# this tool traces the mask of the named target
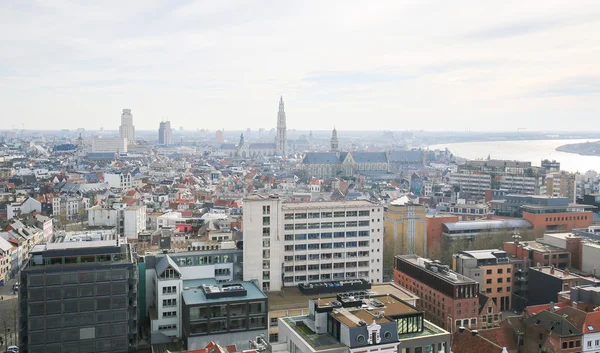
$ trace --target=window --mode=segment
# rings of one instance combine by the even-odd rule
[[[263,216],[263,226],[266,226],[270,225],[270,218],[269,216],[265,216],[264,218]]]
[[[163,318],[172,317],[176,317],[176,311],[170,311],[166,312],[163,312],[162,318],[163,316]]]
[[[370,215],[369,210],[362,210],[364,211],[359,211],[358,215],[361,216],[368,216]]]
[[[489,270],[486,270],[486,274],[492,274],[492,270],[491,269],[487,269]]]
[[[492,279],[486,279],[486,284],[491,284],[492,283]]]
[[[501,278],[497,278],[497,283],[503,283],[503,279]]]
[[[268,205],[264,206],[263,207],[263,214],[266,215],[270,214],[270,206]]]
[[[497,272],[498,274],[502,274],[503,273],[503,269],[498,269]]]

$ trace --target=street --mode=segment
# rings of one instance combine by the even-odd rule
[[[0,348],[5,349],[11,345],[18,345],[17,340],[17,336],[18,332],[14,332],[18,329],[18,319],[15,320],[14,317],[15,311],[18,315],[18,311],[16,307],[18,305],[17,300],[13,295],[10,299],[5,298],[4,300],[0,301],[0,336],[2,339],[3,343]]]

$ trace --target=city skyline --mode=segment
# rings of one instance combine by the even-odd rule
[[[600,40],[592,34],[600,31],[600,4],[590,2],[583,6],[570,6],[561,1],[506,4],[464,1],[460,3],[348,2],[271,2],[260,8],[249,3],[189,1],[179,7],[163,1],[118,3],[114,1],[88,5],[58,1],[0,4],[0,19],[5,29],[0,38],[5,49],[0,56],[0,93],[7,122],[0,128],[39,129],[111,129],[119,125],[119,112],[128,107],[135,113],[136,130],[155,130],[163,117],[188,130],[215,129],[275,128],[277,99],[284,95],[288,130],[384,130],[461,130],[482,131],[524,128],[530,130],[584,130],[595,121],[598,110],[597,97],[600,93],[600,72],[596,65]]]

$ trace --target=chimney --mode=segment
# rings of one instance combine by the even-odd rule
[[[472,330],[471,332],[472,336],[477,336],[478,334],[478,330]]]
[[[569,273],[568,269],[566,269],[563,271],[563,275],[565,276],[569,275]]]
[[[554,267],[551,267],[550,272],[550,274],[554,274]]]
[[[548,311],[553,312],[554,312],[554,302],[551,301],[549,304],[549,308],[550,310]]]
[[[462,333],[465,331],[465,327],[464,326],[460,326],[459,328],[459,332]]]

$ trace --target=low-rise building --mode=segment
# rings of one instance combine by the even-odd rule
[[[353,352],[380,352],[384,353],[407,352],[450,352],[450,333],[426,320],[423,311],[393,295],[376,295],[365,292],[342,293],[333,297],[313,299],[309,301],[309,315],[282,318],[278,319],[279,331],[278,344],[272,346],[276,349],[279,345],[288,352],[328,352],[332,353]]]

